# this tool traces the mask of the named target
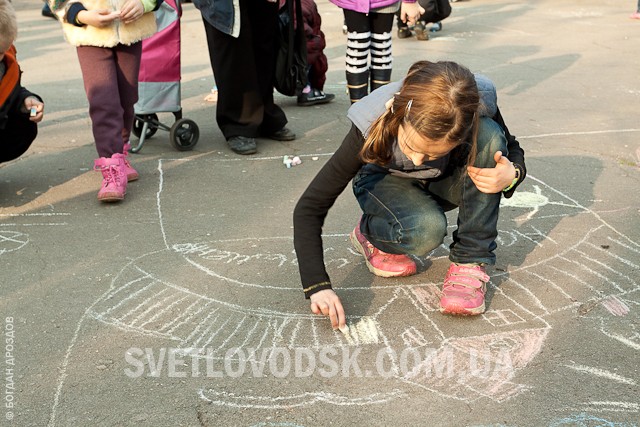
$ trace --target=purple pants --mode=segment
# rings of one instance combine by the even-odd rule
[[[114,154],[123,152],[123,145],[129,138],[134,119],[134,105],[138,99],[138,78],[142,48],[142,43],[138,42],[129,46],[125,45],[120,45],[110,48],[87,46],[76,47],[89,106],[89,113],[92,123],[92,129],[97,151],[99,156],[109,158]]]

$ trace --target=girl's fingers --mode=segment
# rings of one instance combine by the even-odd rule
[[[336,312],[335,305],[331,304],[329,307],[329,316],[333,330],[338,329],[338,317]]]
[[[321,312],[317,304],[313,302],[311,304],[311,311],[315,314],[320,314]]]
[[[340,301],[336,301],[336,309],[338,325],[338,328],[344,328],[346,325],[346,318],[345,314],[344,309]]]

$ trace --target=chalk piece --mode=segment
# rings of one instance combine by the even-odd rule
[[[37,113],[37,108],[35,107],[31,107],[30,112],[30,117],[34,117],[36,116],[38,112]]]
[[[349,330],[349,326],[345,324],[345,325],[339,328],[340,331],[344,334],[348,334]]]
[[[301,157],[295,156],[291,161],[292,166],[299,165],[302,163],[302,162],[300,158]]]
[[[291,168],[293,161],[290,156],[286,155],[283,158],[283,164],[285,164],[287,168]]]
[[[320,157],[314,156],[313,155],[312,160],[317,161],[319,158]]]

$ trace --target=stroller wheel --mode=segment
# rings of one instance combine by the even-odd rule
[[[189,119],[180,119],[175,122],[170,131],[170,140],[173,146],[179,151],[189,151],[195,146],[199,138],[199,129],[196,123]]]
[[[147,123],[147,130],[145,134],[145,139],[152,137],[157,131],[158,115],[154,113],[155,114],[136,115],[134,121],[132,132],[137,138],[141,137],[143,129],[145,122]]]

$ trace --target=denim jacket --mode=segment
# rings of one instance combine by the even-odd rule
[[[239,8],[238,0],[193,0],[195,7],[199,9],[204,19],[215,28],[224,33],[230,35],[234,35],[234,29],[235,11],[240,9]]]

